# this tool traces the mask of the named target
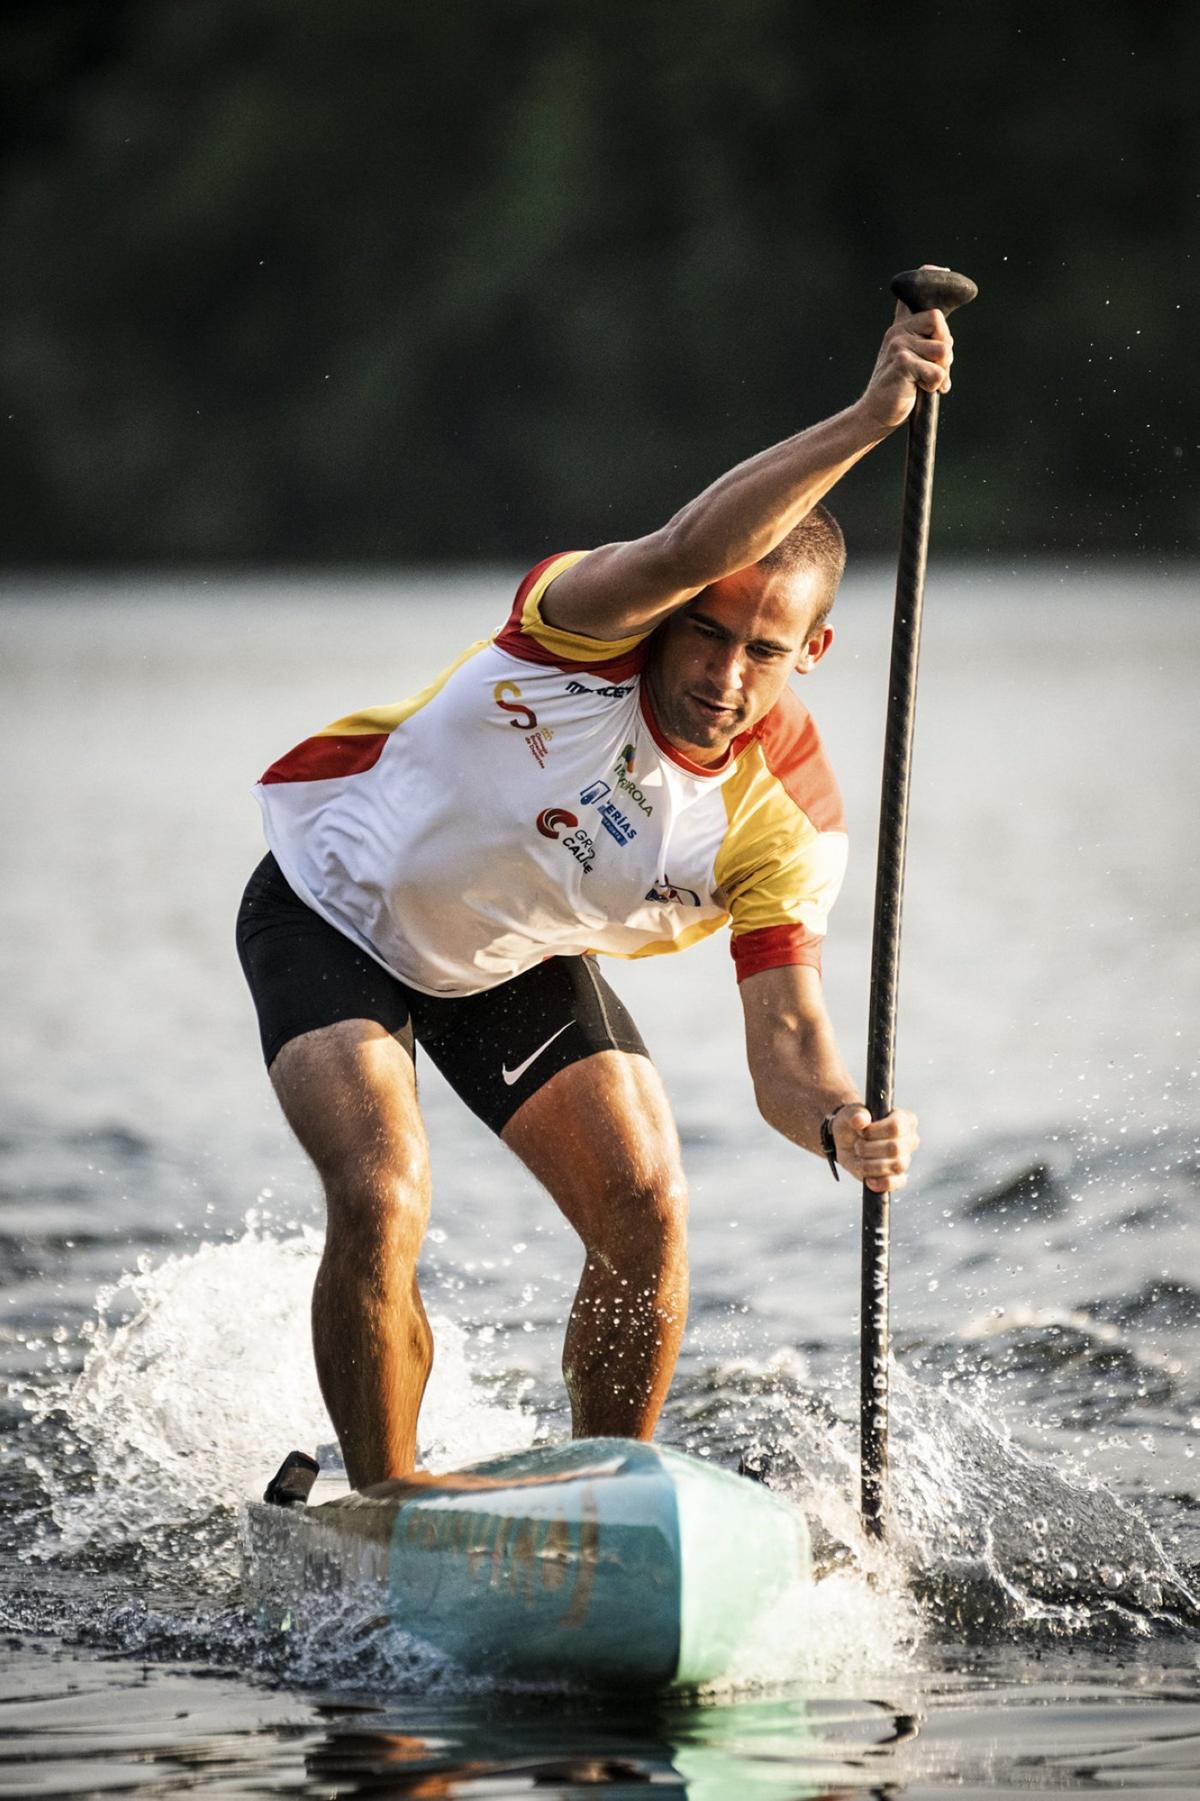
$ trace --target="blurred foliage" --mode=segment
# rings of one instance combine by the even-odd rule
[[[1200,497],[1193,472],[1200,382],[1182,330],[1195,285],[1193,224],[1200,127],[1194,92],[1200,13],[1193,4],[1063,0],[1053,8],[964,0],[955,8],[828,8],[807,0],[343,0],[10,0],[0,27],[0,360],[8,557],[17,561],[523,560],[654,526],[728,464],[853,399],[868,375],[894,269],[936,259],[975,275],[982,298],[960,321],[956,391],[945,410],[937,528],[942,551],[1194,554],[1200,547]],[[864,463],[837,496],[855,548],[886,549],[895,535],[898,447]]]

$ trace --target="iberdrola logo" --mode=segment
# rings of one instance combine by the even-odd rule
[[[632,742],[625,745],[619,754],[613,767],[618,789],[648,818],[653,815],[653,806],[632,777],[635,749]]]

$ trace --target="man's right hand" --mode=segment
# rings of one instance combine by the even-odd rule
[[[908,417],[918,388],[948,392],[952,342],[945,316],[938,310],[913,315],[900,303],[895,321],[886,333],[868,386],[859,400],[841,412],[746,460],[721,476],[662,527],[641,538],[600,547],[562,571],[542,599],[542,618],[553,627],[610,643],[648,633],[709,586],[756,563],[780,542],[853,465]]]
[[[949,371],[953,358],[953,341],[945,315],[939,310],[913,314],[898,301],[895,321],[885,334],[872,375],[856,408],[876,427],[880,436],[892,431],[909,417],[918,389],[946,394],[951,387]]]
[[[837,1111],[831,1128],[840,1166],[872,1190],[881,1193],[892,1193],[905,1185],[911,1159],[919,1144],[916,1116],[905,1109],[895,1109],[879,1121],[873,1121],[866,1106],[847,1105]]]

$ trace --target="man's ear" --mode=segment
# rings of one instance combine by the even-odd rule
[[[834,639],[834,628],[827,623],[815,631],[806,643],[795,665],[796,673],[808,674],[824,656],[829,649]]]

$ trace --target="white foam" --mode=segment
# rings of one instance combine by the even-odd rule
[[[704,1692],[714,1694],[800,1682],[836,1685],[892,1675],[910,1664],[923,1627],[920,1609],[905,1592],[898,1571],[884,1582],[860,1569],[845,1568],[813,1581],[798,1582],[784,1591],[762,1626],[755,1646],[742,1655],[729,1677]]]
[[[277,1240],[252,1223],[237,1241],[206,1244],[152,1266],[148,1258],[99,1297],[83,1369],[73,1386],[44,1391],[39,1414],[62,1409],[73,1445],[75,1470],[40,1468],[56,1532],[42,1539],[40,1555],[126,1544],[160,1528],[187,1526],[260,1493],[275,1465],[292,1446],[311,1449],[334,1435],[315,1381],[308,1308],[323,1237],[311,1229]],[[438,1351],[421,1418],[421,1459],[444,1467],[529,1444],[537,1421],[526,1409],[496,1403],[471,1367],[467,1333],[454,1321],[437,1318],[433,1322]],[[125,1314],[132,1297],[134,1315],[114,1324],[114,1304]]]

